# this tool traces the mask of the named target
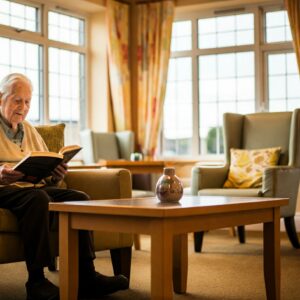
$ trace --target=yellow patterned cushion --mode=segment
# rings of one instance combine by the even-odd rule
[[[231,149],[231,163],[229,172],[228,177],[224,185],[225,188],[257,188],[262,186],[262,176],[264,168],[277,165],[279,159],[281,148],[277,147],[275,148],[270,148],[253,150]]]
[[[43,125],[35,126],[35,127],[39,133],[41,135],[47,146],[49,151],[55,152],[59,152],[59,151],[64,145],[64,132],[65,124],[61,123],[62,124],[50,125]]]

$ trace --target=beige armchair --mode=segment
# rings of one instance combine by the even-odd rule
[[[81,143],[83,146],[82,154],[83,152],[83,160],[84,164],[90,164],[97,163],[100,159],[107,160],[117,160],[121,159],[126,160],[130,160],[130,156],[134,151],[134,131],[104,132],[98,132],[88,129],[86,129],[80,132]],[[143,197],[154,196],[154,193],[150,191],[152,186],[151,181],[151,174],[133,174],[132,177],[133,189],[132,193],[134,197]]]
[[[66,176],[64,184],[69,188],[77,189],[86,192],[92,199],[97,200],[123,198],[131,198],[131,177],[129,171],[122,169],[101,169],[87,170],[81,169],[79,170],[70,170]],[[107,233],[95,231],[94,234],[95,251],[110,250],[114,273],[117,274],[123,274],[129,278],[130,274],[131,258],[131,254],[133,242],[133,238],[131,234],[115,233]],[[8,210],[4,209],[0,209],[0,263],[7,263],[21,261],[24,259],[22,242],[20,236],[16,217]],[[37,128],[47,144],[49,149],[53,151],[58,151],[63,144],[64,128],[63,123],[55,126],[43,126]],[[57,233],[53,233],[51,244],[54,258],[58,253]]]
[[[244,115],[229,113],[224,114],[224,124],[223,129],[225,156],[225,164],[220,167],[213,167],[195,166],[192,170],[192,178],[191,193],[194,195],[213,195],[234,196],[289,197],[289,205],[281,208],[281,217],[284,218],[285,227],[290,241],[294,248],[300,248],[294,220],[300,179],[300,108],[292,112],[257,113]],[[262,188],[241,189],[227,188],[222,188],[228,174],[230,163],[230,149],[232,148],[252,150],[271,147],[281,147],[281,152],[278,166],[270,167],[266,168],[263,173]],[[203,232],[194,232],[195,246],[195,251],[200,253],[202,246]],[[245,237],[244,226],[239,226],[238,230],[240,242],[245,242]]]
[[[80,132],[81,144],[84,145],[82,152],[83,154],[83,160],[85,164],[96,163],[100,159],[112,160],[123,159],[129,160],[132,152],[134,152],[134,133],[131,131],[109,132],[96,132],[89,129],[86,129]]]

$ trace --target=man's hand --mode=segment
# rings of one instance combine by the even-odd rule
[[[21,179],[24,175],[24,174],[18,171],[13,170],[11,167],[5,164],[1,166],[0,167],[0,184],[3,185],[8,185],[16,182]]]
[[[68,167],[66,163],[61,163],[56,167],[52,173],[52,179],[51,179],[53,183],[57,183],[62,180],[63,180],[67,172]]]

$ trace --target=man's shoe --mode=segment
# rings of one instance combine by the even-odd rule
[[[128,289],[129,285],[129,281],[126,277],[122,275],[112,276],[111,277],[103,275],[97,272],[95,272],[93,276],[88,278],[82,278],[79,282],[79,291],[78,289],[79,298],[90,299],[96,299],[102,296],[116,292],[122,290]]]
[[[59,300],[59,288],[52,283],[47,279],[45,278],[41,280],[36,282],[27,282],[26,285],[27,296],[27,300]]]

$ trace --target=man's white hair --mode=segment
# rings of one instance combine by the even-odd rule
[[[28,84],[32,91],[33,87],[32,84],[29,78],[24,75],[20,73],[11,73],[3,78],[0,83],[0,96],[5,99],[8,95],[12,93],[14,85],[19,82],[22,82]]]

